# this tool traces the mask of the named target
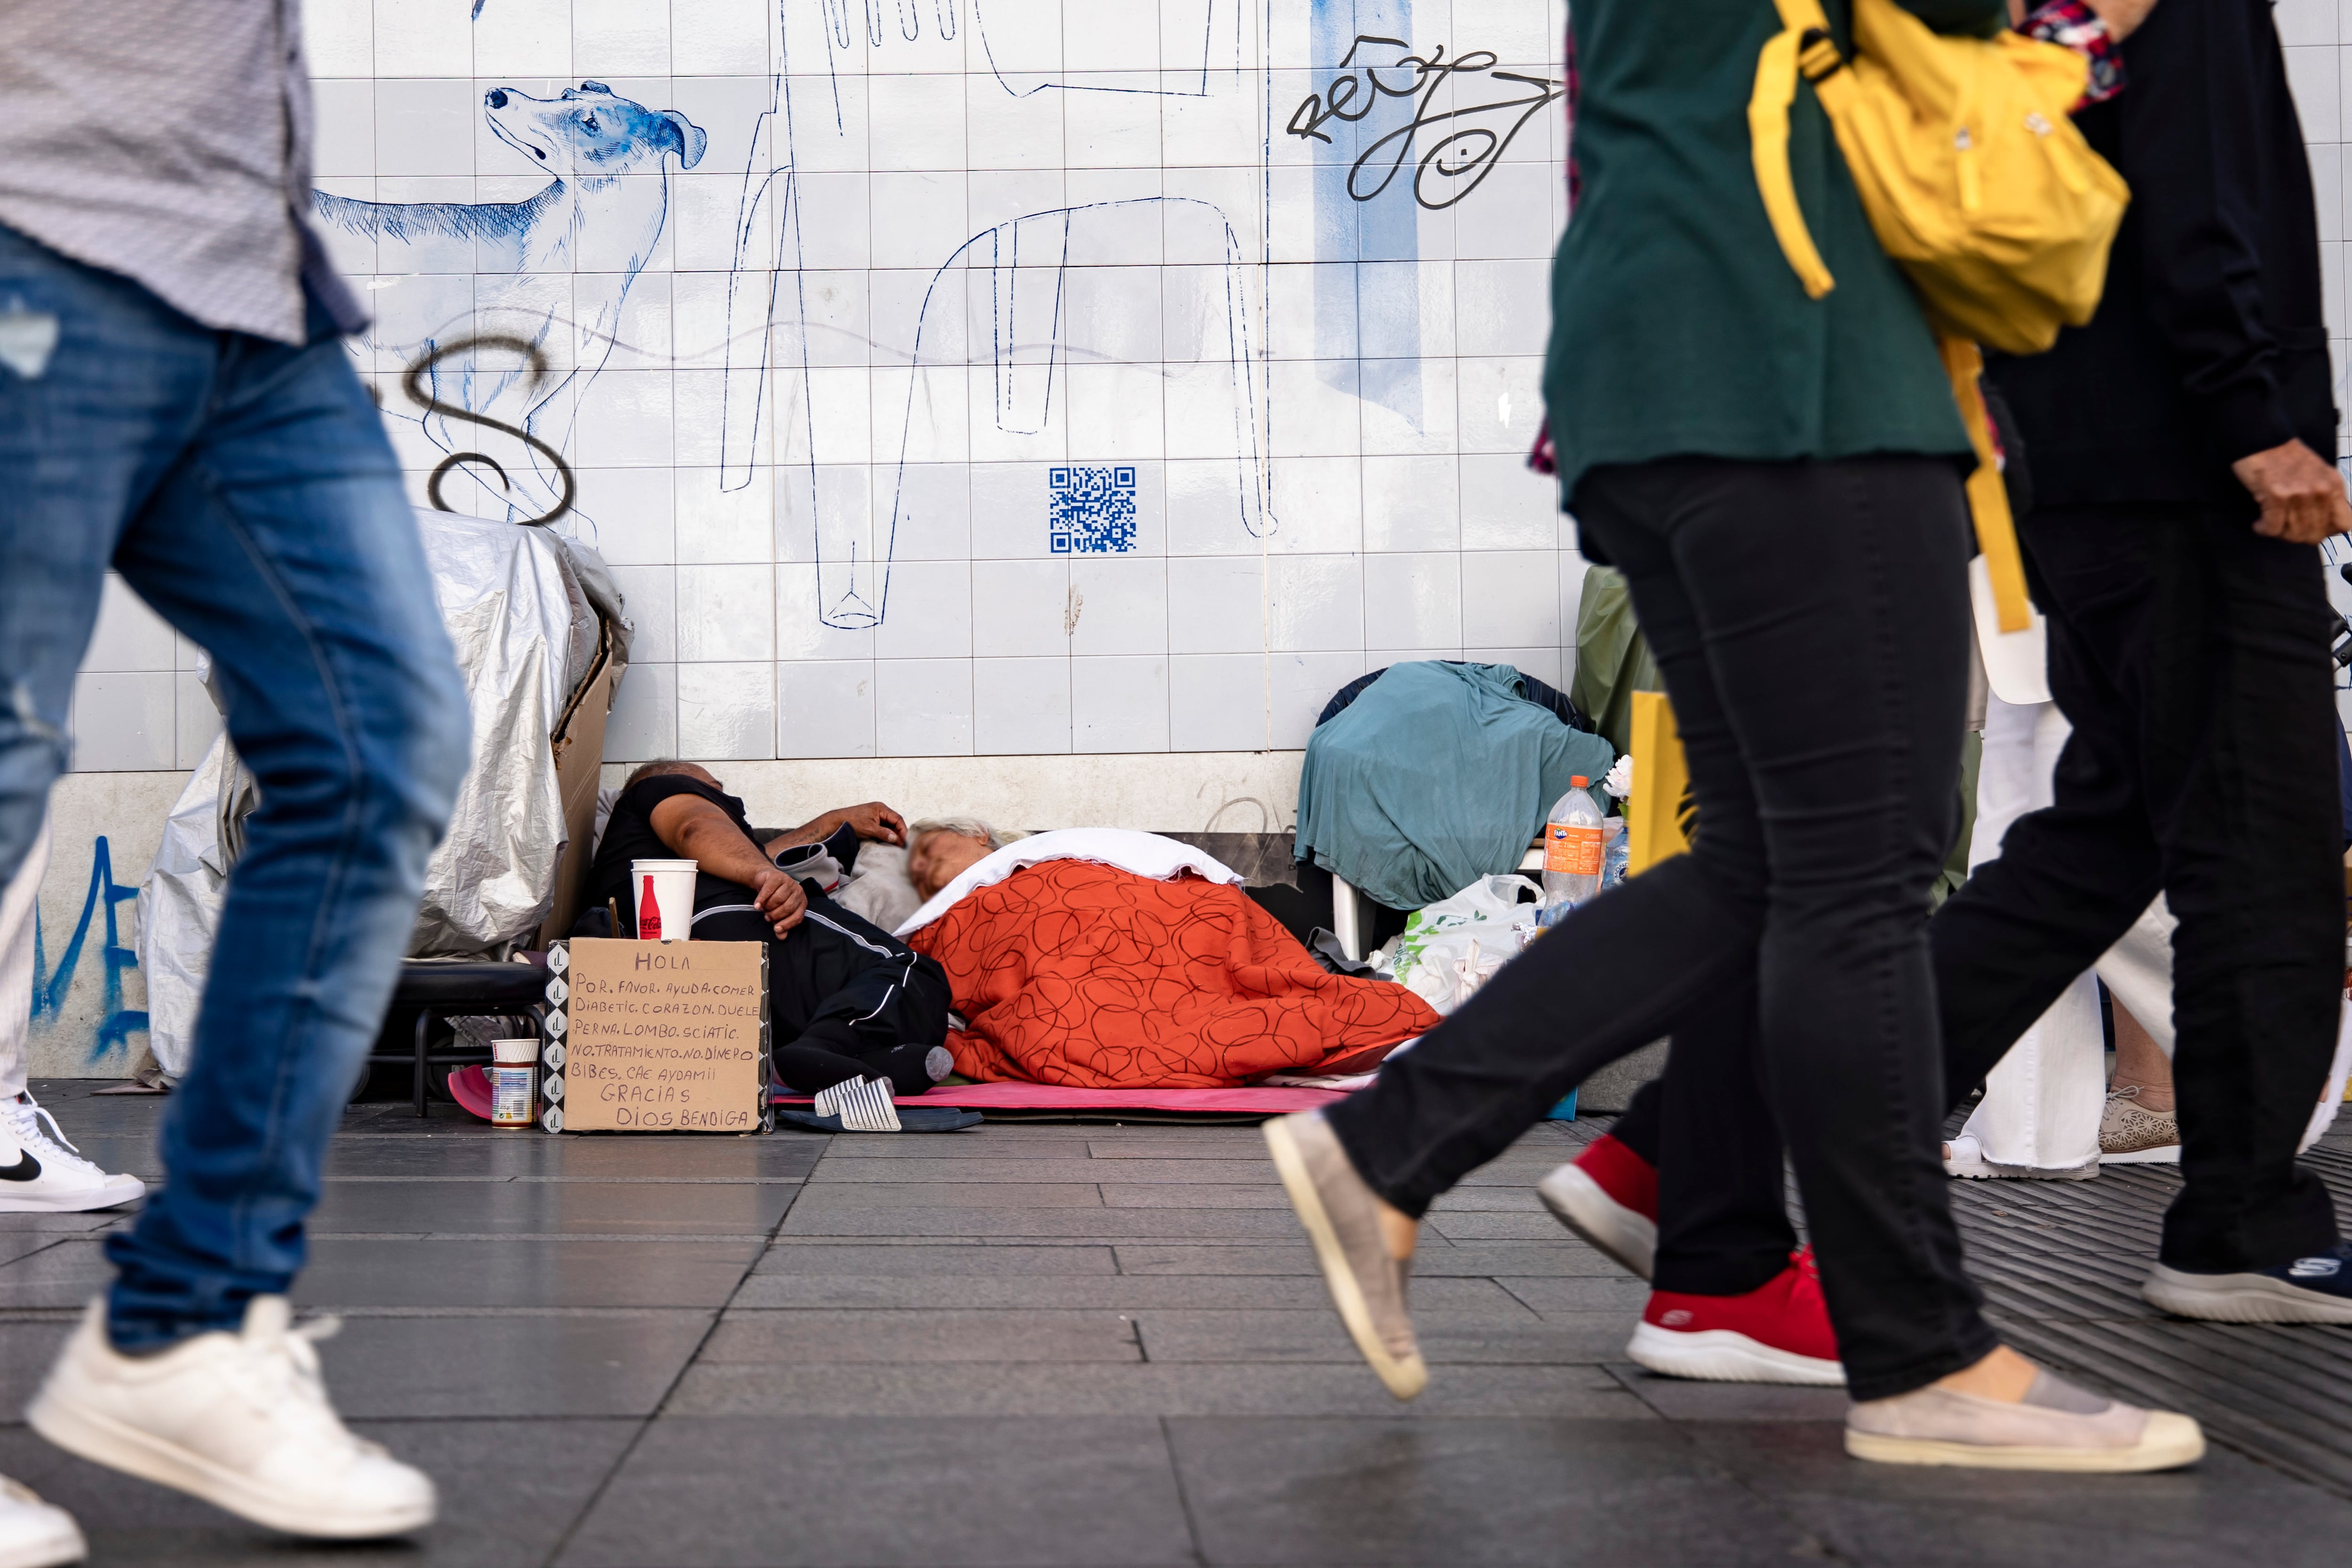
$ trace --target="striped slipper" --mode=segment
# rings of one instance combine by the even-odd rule
[[[817,1118],[836,1118],[843,1132],[899,1132],[902,1124],[888,1081],[857,1078],[833,1086],[815,1094],[813,1108]]]

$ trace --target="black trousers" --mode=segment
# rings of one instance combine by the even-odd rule
[[[2021,530],[2050,625],[2049,683],[2074,729],[2055,773],[2053,805],[2013,824],[1998,860],[1982,866],[1930,924],[1951,1103],[1973,1090],[2024,1030],[2125,931],[2160,888],[2181,924],[2174,940],[2175,1078],[2182,1134],[2183,1187],[2166,1218],[2159,1257],[2172,1267],[2210,1273],[2273,1266],[2326,1249],[2337,1236],[2331,1203],[2320,1179],[2293,1157],[2331,1063],[2344,971],[2338,736],[2328,654],[2333,625],[2315,549],[2259,538],[2242,520],[2178,508],[2041,510]],[[1698,1112],[1662,1084],[1639,1094],[1615,1134],[1662,1167],[1659,1276],[1743,1278],[1771,1255],[1786,1229],[1777,1152],[1759,1151],[1760,1130],[1725,1139],[1714,1107]],[[1676,1036],[1675,1049],[1717,1057],[1741,1050],[1735,1026]]]
[[[809,904],[803,920],[781,940],[751,902],[751,890],[739,888],[740,902],[724,896],[725,883],[711,895],[698,894],[693,936],[703,940],[765,940],[770,953],[770,1012],[778,1076],[790,1089],[811,1093],[856,1076],[877,1072],[899,1080],[899,1092],[920,1092],[930,1082],[919,1072],[921,1055],[944,1042],[951,1000],[950,983],[940,965],[827,898],[812,882],[802,882]]]
[[[1783,464],[1676,459],[1590,473],[1575,496],[1580,525],[1622,570],[1675,706],[1699,812],[1692,850],[1605,894],[1568,918],[1329,1119],[1357,1168],[1387,1200],[1412,1215],[1521,1134],[1562,1093],[1601,1065],[1753,988],[1761,1088],[1790,1143],[1854,1396],[1902,1394],[1980,1359],[1997,1343],[1962,1265],[1937,1150],[1944,1100],[1927,939],[1927,893],[1953,831],[1966,679],[1965,508],[1953,465],[1922,457]],[[1745,1076],[1707,1079],[1692,1052],[1675,1052],[1670,1092],[1744,1100]]]

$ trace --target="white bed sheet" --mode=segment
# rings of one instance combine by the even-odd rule
[[[1123,830],[1091,828],[1050,831],[1018,840],[968,868],[894,930],[901,940],[940,917],[953,904],[976,889],[1000,882],[1029,865],[1055,860],[1084,860],[1109,865],[1157,880],[1165,880],[1189,870],[1213,882],[1240,885],[1242,875],[1193,846],[1156,834]]]

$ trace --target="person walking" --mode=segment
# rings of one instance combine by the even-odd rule
[[[1991,370],[2023,431],[2037,499],[2020,532],[2048,629],[2048,684],[2072,728],[2056,760],[2051,805],[2021,817],[1930,925],[1950,1103],[1974,1090],[2032,1023],[2163,894],[2173,916],[2170,1016],[2182,1177],[2142,1295],[2166,1312],[2227,1322],[2352,1323],[2352,1260],[2321,1179],[2294,1160],[2331,1071],[2344,991],[2340,731],[2328,653],[2334,626],[2316,544],[2352,527],[2343,478],[2322,455],[2336,441],[2314,201],[2301,133],[2269,9],[2250,0],[2163,0],[2118,57],[2130,89],[2077,120],[2135,189],[2098,317],[2037,359],[1997,362]],[[1642,1273],[1685,1249],[1759,1258],[1786,1244],[1777,1137],[1721,1138],[1720,1114],[1681,1102],[1672,1086],[1639,1098],[1619,1137],[1541,1184],[1553,1209]],[[1794,1323],[1780,1338],[1819,1337]]]
[[[2146,1299],[2178,1314],[2237,1322],[2352,1322],[2352,1269],[2324,1183],[2294,1157],[2335,1054],[2345,971],[2337,720],[2320,540],[2352,528],[2340,471],[2311,172],[2271,10],[2257,0],[2164,0],[2123,50],[2131,88],[2077,121],[2134,188],[2098,316],[2042,357],[1996,363],[1991,371],[2026,434],[2038,501],[2022,538],[2048,616],[2051,693],[2074,727],[2054,774],[2053,804],[2013,824],[2001,849],[1937,915],[1935,945],[1953,1096],[1983,1077],[2021,1029],[2164,894],[2172,915],[2174,1068],[2184,1186],[2168,1212]]]
[[[1877,244],[1817,100],[1799,92],[1790,158],[1799,200],[1837,287],[1811,300],[1781,256],[1756,187],[1746,112],[1759,48],[1780,26],[1774,7],[1744,0],[1585,0],[1572,18],[1580,89],[1573,151],[1582,193],[1558,256],[1545,395],[1562,485],[1586,550],[1622,570],[1674,704],[1699,815],[1691,851],[1610,892],[1550,931],[1366,1090],[1328,1111],[1267,1124],[1269,1149],[1355,1343],[1394,1394],[1410,1398],[1426,1380],[1404,1299],[1416,1222],[1435,1197],[1513,1141],[1591,1071],[1673,1029],[1693,1009],[1753,986],[1764,1091],[1790,1146],[1851,1388],[1848,1449],[1887,1461],[2084,1470],[2148,1469],[2190,1462],[2203,1451],[2194,1421],[2105,1400],[2067,1385],[2000,1344],[1964,1272],[1937,1151],[1944,1102],[1926,927],[1928,891],[1954,836],[1966,680],[1967,437],[1916,297]],[[1905,0],[1931,26],[1988,36],[2003,23],[2001,0]],[[1709,1091],[1674,1059],[1673,1088]]]
[[[24,863],[67,753],[68,704],[110,563],[162,617],[210,653],[226,696],[226,728],[262,795],[227,890],[190,1066],[170,1102],[161,1136],[167,1184],[106,1248],[117,1276],[77,1327],[27,1415],[37,1432],[68,1450],[299,1535],[364,1538],[415,1529],[435,1516],[432,1481],[344,1427],[321,1385],[311,1334],[292,1325],[288,1303],[329,1140],[388,1001],[433,851],[468,758],[467,706],[393,450],[339,340],[365,320],[299,216],[309,199],[310,99],[296,0],[16,0],[0,57],[0,101],[14,130],[0,175],[0,879]]]

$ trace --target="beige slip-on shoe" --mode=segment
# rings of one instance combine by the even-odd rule
[[[2038,1373],[2022,1403],[2011,1404],[1932,1386],[1887,1399],[1858,1403],[1849,1412],[1845,1431],[1846,1450],[1855,1458],[1885,1463],[2049,1471],[2122,1473],[2171,1469],[2195,1462],[2205,1453],[2201,1430],[2195,1419],[2177,1413],[2147,1410],[2099,1396],[2043,1371]]]
[[[1319,1112],[1306,1112],[1265,1123],[1264,1134],[1284,1186],[1312,1242],[1328,1290],[1357,1347],[1393,1396],[1408,1401],[1427,1385],[1427,1370],[1417,1347],[1406,1303],[1410,1263],[1391,1258],[1379,1224],[1380,1199],[1360,1176]]]

